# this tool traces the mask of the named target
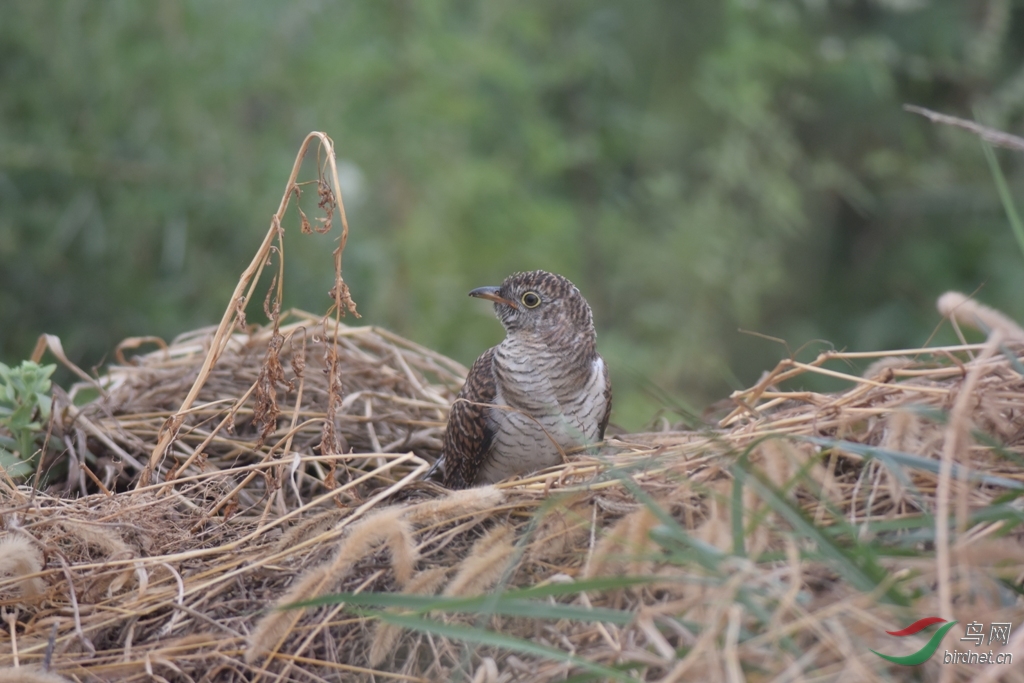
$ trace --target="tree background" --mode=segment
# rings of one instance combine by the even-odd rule
[[[747,384],[789,352],[783,345],[740,332],[740,328],[784,339],[792,351],[812,356],[827,343],[852,350],[915,347],[926,342],[940,321],[933,302],[946,289],[959,289],[1024,320],[1024,269],[978,141],[971,134],[930,124],[900,107],[914,103],[1020,134],[1024,123],[1024,1],[957,2],[906,0],[651,0],[644,2],[434,0],[156,3],[22,0],[5,4],[0,28],[0,360],[11,364],[27,356],[40,332],[59,334],[70,357],[87,368],[102,363],[125,336],[154,334],[166,337],[218,321],[234,284],[267,229],[302,136],[314,128],[332,135],[338,151],[351,230],[343,272],[366,323],[382,325],[467,363],[503,335],[488,306],[465,297],[469,288],[496,283],[513,270],[547,268],[572,278],[591,302],[616,389],[615,423],[638,430],[665,407],[701,406]],[[286,304],[318,312],[329,305],[333,238],[298,236],[296,220],[286,241]],[[1022,156],[999,153],[1015,198],[1024,198]]]

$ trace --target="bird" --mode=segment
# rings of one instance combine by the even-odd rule
[[[494,483],[513,476],[560,464],[567,449],[602,442],[610,416],[612,393],[608,367],[596,349],[596,335],[591,308],[575,285],[563,276],[540,270],[510,274],[500,286],[479,287],[468,293],[472,297],[490,300],[507,334],[502,342],[484,352],[471,366],[466,380],[450,410],[437,467],[443,469],[442,484],[449,488],[463,488]]]

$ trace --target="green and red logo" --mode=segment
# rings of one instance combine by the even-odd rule
[[[934,655],[942,639],[958,621],[947,622],[935,632],[927,643],[919,650],[911,654],[903,656],[889,656],[871,649],[873,653],[893,663],[906,666],[920,665]],[[938,617],[927,617],[919,620],[903,629],[895,631],[886,631],[887,634],[898,637],[903,637],[913,635],[937,623],[943,623],[948,620]]]

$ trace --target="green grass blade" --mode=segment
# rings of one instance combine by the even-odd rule
[[[902,465],[937,474],[941,465],[940,461],[891,450],[883,449],[847,441],[803,436],[805,437],[795,437],[814,444],[830,448],[837,448],[867,458],[877,457],[881,454]],[[1024,489],[1024,483],[1003,477],[978,473],[970,470],[967,475],[968,481],[979,482],[988,485],[1012,489]],[[953,462],[952,476],[956,478],[960,477],[961,467]]]
[[[434,610],[449,613],[477,614],[481,613],[555,620],[596,621],[625,625],[633,621],[634,613],[606,608],[588,608],[576,605],[552,604],[543,601],[518,599],[502,596],[495,600],[488,600],[488,596],[469,598],[449,598],[438,596],[414,595],[409,594],[364,592],[356,594],[350,593],[336,594],[315,600],[288,606],[304,607],[328,604],[344,603],[351,606],[365,606],[403,609],[422,614]]]
[[[652,536],[657,543],[670,538],[689,547],[696,552],[698,560],[704,567],[710,570],[716,570],[719,563],[725,556],[719,549],[692,536],[672,517],[670,513],[659,505],[631,478],[627,476],[620,479],[622,484],[636,499],[653,513],[661,523],[661,533]]]
[[[1024,253],[1024,225],[1014,203],[1012,196],[993,149],[985,140],[981,141],[983,151],[996,184],[997,190],[1014,234],[1023,253]]]
[[[1015,353],[1008,348],[1005,344],[999,344],[999,350],[1007,360],[1011,366],[1020,376],[1024,377],[1024,366],[1017,357]]]
[[[411,596],[404,594],[363,592],[358,594],[344,593],[324,596],[311,600],[284,605],[279,609],[288,609],[312,607],[328,604],[348,603],[355,605],[386,607],[397,607],[417,611],[446,610],[450,605],[454,609],[485,606],[486,596],[467,598],[448,598],[441,596]],[[601,577],[566,583],[554,583],[507,591],[499,595],[502,599],[525,601],[537,598],[572,596],[589,591],[601,592],[626,588],[651,582],[651,578],[642,576],[621,576],[617,577]],[[425,601],[422,605],[415,604],[415,600],[421,598]],[[616,622],[619,616],[609,617],[608,621]],[[632,618],[631,613],[611,610],[617,614],[628,614]],[[671,580],[662,576],[659,581]],[[407,598],[414,598],[407,602],[403,602]]]
[[[761,479],[755,471],[741,467],[737,467],[733,470],[736,476],[744,478],[746,484],[778,514],[790,524],[796,533],[813,541],[823,556],[832,562],[836,568],[849,582],[861,591],[873,591],[886,578],[886,572],[864,548],[859,548],[859,557],[840,546],[827,534],[820,529],[797,508],[788,501],[769,483]],[[885,596],[892,602],[902,605],[908,604],[906,598],[890,587]]]
[[[505,596],[516,598],[535,598],[553,596],[575,595],[587,591],[602,591],[618,589],[651,582],[651,578],[643,576],[622,576],[620,577],[602,577],[580,580],[569,583],[552,583],[544,585],[508,591]]]
[[[559,662],[565,662],[602,676],[607,680],[634,682],[635,678],[621,671],[581,658],[558,649],[542,645],[526,640],[484,629],[442,623],[414,616],[380,613],[381,620],[394,625],[459,641],[500,648],[509,651],[540,657]]]
[[[738,556],[742,557],[746,556],[744,531],[743,526],[743,504],[742,495],[744,482],[742,478],[734,478],[730,503],[730,509],[733,544],[733,553]],[[748,460],[749,449],[741,456],[740,461],[745,467]]]

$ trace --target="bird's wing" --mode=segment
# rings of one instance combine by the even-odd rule
[[[608,367],[602,357],[602,367],[604,375],[604,388],[605,410],[604,414],[599,424],[598,436],[598,440],[603,440],[605,437],[605,431],[609,422],[612,405],[612,389]]]
[[[465,488],[474,484],[494,436],[487,417],[488,404],[493,404],[496,394],[496,386],[492,364],[494,352],[493,347],[480,356],[469,370],[466,381],[451,408],[443,442],[444,475],[443,484],[450,488]]]

